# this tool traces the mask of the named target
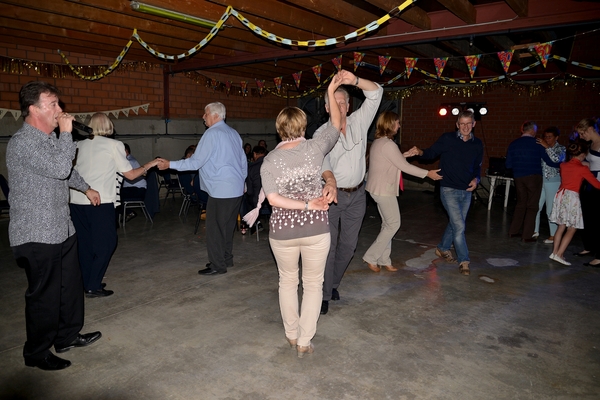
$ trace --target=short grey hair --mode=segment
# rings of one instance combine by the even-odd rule
[[[208,110],[210,114],[217,114],[217,115],[221,120],[225,120],[226,116],[226,108],[222,103],[218,102],[213,102],[205,106],[205,110]]]
[[[335,90],[334,94],[337,93],[342,93],[344,96],[347,104],[349,103],[350,97],[349,93],[348,92],[345,88],[339,87]],[[325,92],[325,97],[324,95],[325,103],[326,105],[330,105],[329,104],[328,92]]]

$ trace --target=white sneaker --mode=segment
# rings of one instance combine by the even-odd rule
[[[571,263],[567,261],[563,258],[559,257],[560,256],[555,255],[554,260],[564,265],[570,266],[571,264]]]
[[[547,239],[542,242],[545,244],[553,244],[553,239]]]
[[[556,257],[554,253],[551,253],[549,257],[551,260],[555,260],[555,256]]]
[[[536,238],[539,237],[539,232],[534,232],[534,235],[533,233],[532,238]]]

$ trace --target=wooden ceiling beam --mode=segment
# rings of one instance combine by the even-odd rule
[[[477,20],[477,13],[475,7],[467,0],[436,0],[441,4],[449,11],[455,15],[463,21],[468,24],[475,24]]]
[[[399,15],[393,15],[420,29],[425,30],[431,29],[431,21],[427,13],[422,9],[413,5],[405,10]],[[387,12],[397,7],[398,7],[398,0],[365,0],[369,3]]]
[[[367,12],[360,8],[341,0],[329,0],[325,1],[305,0],[288,0],[288,3],[294,4],[295,6],[309,10],[326,17],[343,23],[355,28],[363,27],[376,20],[381,17]],[[341,35],[348,33],[347,31]]]
[[[286,31],[289,39],[300,40],[317,39],[309,35],[316,34],[321,38],[336,37],[344,34],[349,31],[349,27],[344,24],[299,8],[291,7],[281,2],[273,0],[262,0],[259,2],[250,2],[246,0],[207,0],[209,1],[224,6],[230,5],[256,25],[270,32],[279,36],[283,36]],[[291,28],[295,29],[297,32],[290,32]],[[289,27],[288,29],[283,29],[282,25]]]
[[[528,15],[528,9],[529,7],[528,0],[505,0],[505,1],[514,12],[520,17],[527,17]]]

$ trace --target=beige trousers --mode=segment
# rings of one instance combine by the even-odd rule
[[[319,317],[322,298],[322,289],[325,265],[330,245],[330,233],[325,233],[319,235],[287,240],[281,240],[269,239],[277,264],[279,272],[279,294],[280,308],[286,337],[290,339],[297,339],[297,344],[301,346],[308,346],[316,332],[317,321]],[[301,306],[299,310],[298,288],[299,284],[299,259],[301,255],[302,261],[302,285],[303,289]]]
[[[381,196],[371,194],[371,197],[376,201],[382,220],[381,230],[374,243],[372,244],[363,257],[363,260],[369,263],[384,266],[391,266],[391,247],[392,239],[400,227],[401,223],[401,218],[397,198],[396,196]]]

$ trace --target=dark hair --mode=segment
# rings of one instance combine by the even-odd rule
[[[188,155],[193,155],[195,151],[197,146],[195,145],[191,145],[187,147],[184,153],[184,158],[187,158]]]
[[[575,142],[570,143],[567,149],[567,153],[571,159],[572,158],[578,156],[581,154],[587,154],[589,150],[589,146],[588,143],[582,140],[578,140]]]
[[[252,151],[252,147],[250,143],[245,143],[244,146],[244,150],[245,152],[246,148],[250,148],[250,152]]]
[[[19,93],[19,100],[21,111],[22,118],[26,118],[29,114],[29,106],[37,104],[42,93],[46,93],[55,95],[58,97],[60,94],[59,90],[54,86],[43,81],[31,81],[24,85],[21,89]]]
[[[262,155],[266,154],[267,151],[265,147],[256,145],[252,150],[252,152],[258,154],[258,155]]]
[[[473,120],[474,121],[475,119],[474,112],[470,110],[464,110],[459,113],[457,120],[458,121],[462,118],[469,118]]]
[[[560,136],[560,131],[558,127],[554,126],[549,126],[551,127],[547,127],[544,131],[544,133],[551,133],[556,137]]]
[[[124,143],[124,147],[126,151],[126,152],[130,154],[131,152],[130,146],[126,143]]]

